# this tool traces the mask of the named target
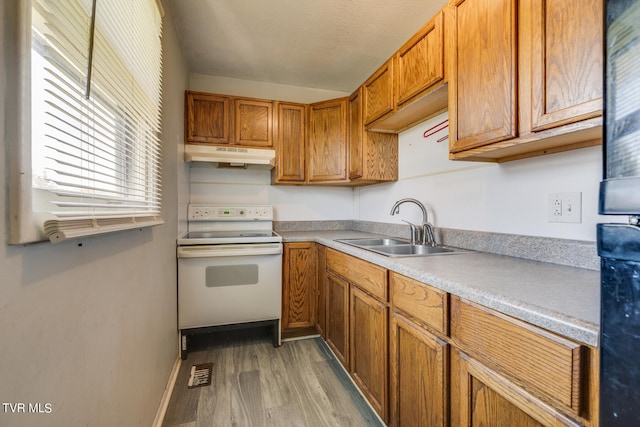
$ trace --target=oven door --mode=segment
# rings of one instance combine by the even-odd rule
[[[265,244],[207,245],[182,246],[178,248],[178,317],[180,330],[185,329],[280,319],[281,315],[282,271],[282,244],[278,243]]]

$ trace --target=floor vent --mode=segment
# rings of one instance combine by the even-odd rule
[[[191,368],[190,377],[188,383],[188,388],[193,388],[210,385],[211,383],[213,363],[207,363],[203,364],[193,365]]]

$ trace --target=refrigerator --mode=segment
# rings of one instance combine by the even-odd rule
[[[610,223],[597,224],[597,245],[601,263],[600,408],[600,426],[640,426],[640,0],[605,0],[605,75],[603,153],[603,179],[600,185],[599,202],[599,214],[612,215]]]

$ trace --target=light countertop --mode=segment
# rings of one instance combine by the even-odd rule
[[[424,257],[391,258],[335,241],[337,239],[360,238],[381,235],[349,230],[309,231],[281,232],[284,242],[313,241],[368,261],[440,289],[584,344],[597,347],[599,338],[600,294],[600,275],[597,271],[480,252],[436,255]]]

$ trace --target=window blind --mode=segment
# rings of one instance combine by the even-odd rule
[[[159,137],[160,124],[162,51],[161,44],[162,18],[155,0],[32,0],[31,27],[31,131],[32,199],[34,216],[45,234],[51,241],[140,227],[161,223],[161,147]]]

